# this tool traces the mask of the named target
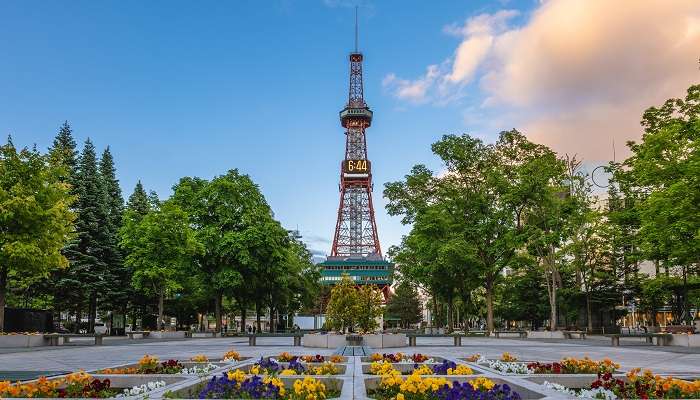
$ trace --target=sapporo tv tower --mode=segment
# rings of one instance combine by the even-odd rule
[[[340,113],[340,121],[346,135],[345,155],[340,167],[340,200],[334,237],[330,256],[322,264],[322,283],[331,285],[339,281],[345,273],[358,284],[374,284],[381,288],[386,299],[388,297],[393,265],[383,258],[378,237],[372,198],[372,172],[371,163],[368,157],[365,131],[371,125],[373,114],[364,100],[363,87],[363,74],[362,70],[363,54],[358,51],[358,29],[356,8],[355,33],[355,51],[349,54],[350,71],[348,103]]]

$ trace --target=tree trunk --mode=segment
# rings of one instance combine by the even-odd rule
[[[489,277],[486,282],[486,291],[487,313],[487,330],[492,333],[495,329],[494,322],[493,295],[493,278]]]
[[[80,326],[82,322],[82,312],[80,307],[77,307],[75,313],[75,322],[74,333],[78,334],[80,330]]]
[[[548,274],[551,278],[551,285],[548,278],[549,304],[550,302],[550,331],[555,331],[557,328],[557,314],[556,291],[556,281],[554,276],[550,271]]]
[[[590,291],[586,291],[586,298],[587,318],[587,323],[588,333],[591,333],[593,329],[592,319],[591,300],[590,295]]]
[[[92,292],[89,297],[88,318],[88,333],[94,333],[95,322],[96,316],[96,293]]]
[[[438,329],[440,328],[440,324],[437,299],[435,295],[432,296],[433,308],[433,321],[435,325]]]
[[[222,299],[222,294],[220,293],[216,293],[215,296],[215,320],[216,318],[215,326],[215,330],[218,334],[222,331],[221,327],[222,317],[221,313]]]
[[[272,333],[276,333],[277,327],[277,322],[275,316],[275,309],[274,307],[270,307],[270,317],[269,319],[270,323],[269,332]]]
[[[241,308],[241,326],[240,331],[245,333],[246,331],[246,324],[247,314],[247,310],[245,305],[242,305]]]
[[[260,311],[261,311],[260,307],[256,302],[256,307],[255,305],[256,311],[256,331],[257,333],[261,333],[262,332],[261,327],[261,318]]]
[[[7,275],[8,275],[7,271],[4,269],[0,271],[0,332],[4,332],[4,320],[6,299],[7,283]]]
[[[448,322],[447,320],[448,324],[447,328],[449,334],[450,333],[454,330],[454,303],[452,299],[448,299],[448,317],[447,315]]]
[[[164,328],[164,320],[163,316],[164,312],[164,291],[162,288],[159,292],[158,305],[158,320],[157,322],[158,326],[157,330],[163,330]]]

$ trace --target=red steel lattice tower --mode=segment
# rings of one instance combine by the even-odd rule
[[[363,78],[362,69],[363,55],[357,49],[357,25],[356,23],[355,40],[355,51],[349,55],[350,66],[349,95],[348,103],[340,113],[341,124],[345,129],[346,140],[345,157],[341,163],[340,180],[340,201],[334,238],[330,257],[376,256],[381,257],[381,250],[378,237],[372,198],[372,177],[371,164],[368,158],[365,131],[371,124],[373,114],[365,102],[363,94]]]

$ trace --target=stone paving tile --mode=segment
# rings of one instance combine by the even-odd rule
[[[257,357],[288,351],[295,354],[331,354],[334,349],[316,349],[291,346],[292,338],[259,338],[257,347],[249,347],[246,338],[222,338],[161,341],[149,340],[115,341],[102,346],[78,345],[24,349],[4,349],[0,356],[0,370],[90,370],[135,362],[145,354],[154,354],[162,359],[171,358],[185,360],[196,354],[204,354],[211,358],[221,357],[226,350],[235,349],[244,356]],[[671,374],[700,374],[700,353],[691,349],[635,345],[612,347],[606,342],[597,340],[575,341],[552,341],[484,338],[464,338],[462,347],[456,348],[451,345],[452,339],[430,338],[419,338],[417,347],[409,348],[385,349],[384,351],[418,352],[431,355],[455,358],[464,357],[477,353],[494,358],[507,351],[523,360],[555,361],[568,356],[581,357],[586,356],[596,359],[608,357],[621,364],[625,370],[635,367],[649,368],[658,373]]]

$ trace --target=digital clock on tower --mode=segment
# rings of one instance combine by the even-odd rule
[[[371,170],[371,165],[370,161],[365,159],[359,160],[344,160],[343,165],[343,172],[351,174],[369,174]]]

